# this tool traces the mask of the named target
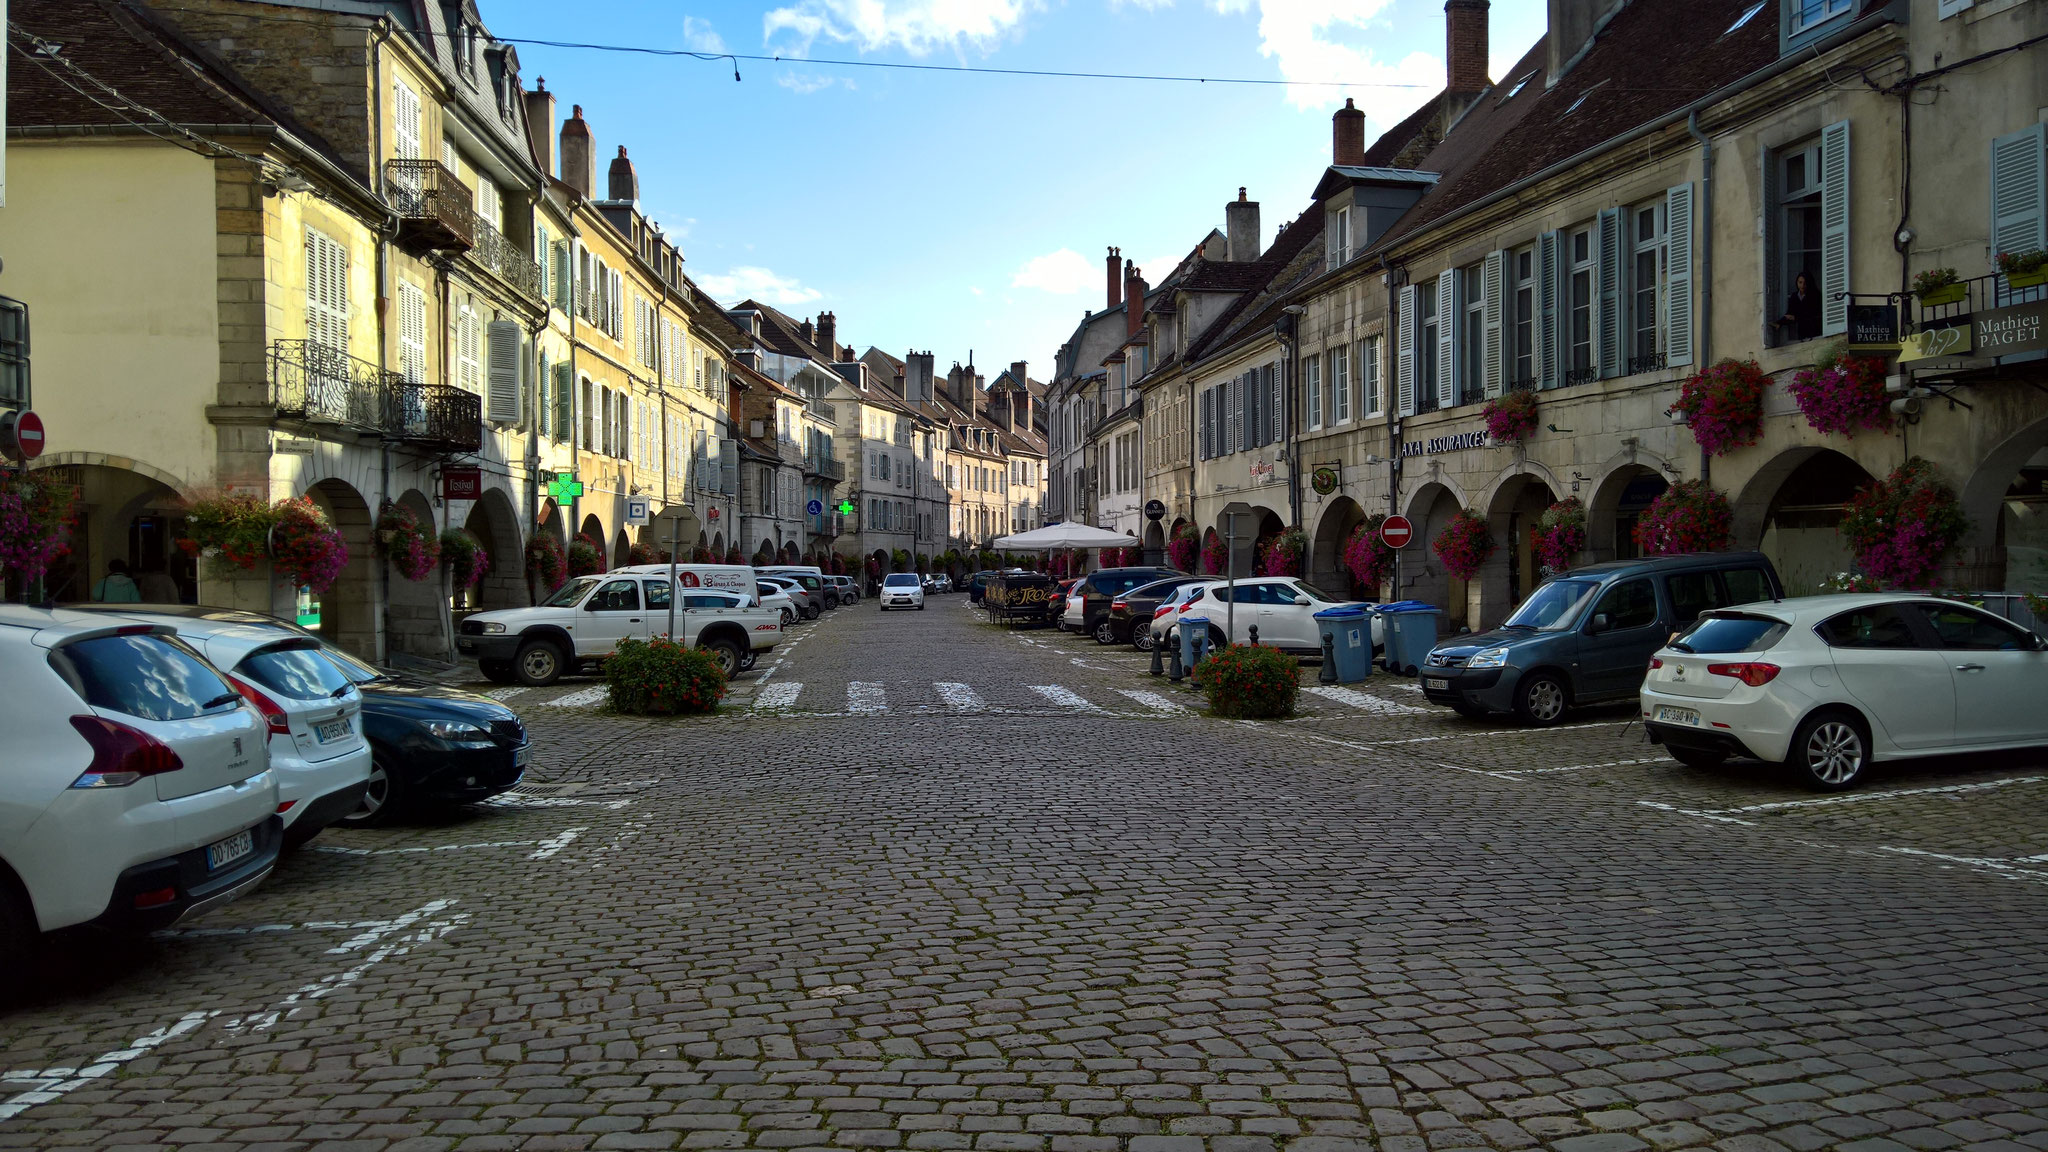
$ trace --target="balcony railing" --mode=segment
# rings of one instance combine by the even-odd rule
[[[455,175],[437,161],[397,159],[386,162],[387,197],[400,222],[398,238],[400,245],[416,251],[443,250],[465,251],[474,245],[478,221],[473,209],[471,194]]]
[[[1993,274],[1959,282],[1922,299],[1916,297],[1918,328],[1944,327],[1978,312],[2048,300],[2048,284],[2034,284],[2014,288],[2003,274]]]
[[[809,531],[813,536],[826,537],[836,537],[843,534],[845,517],[840,513],[828,512],[807,518]]]
[[[457,387],[405,382],[401,380],[391,385],[386,393],[385,433],[434,452],[471,453],[480,451],[482,443],[482,397]]]
[[[1665,353],[1655,353],[1648,355],[1627,358],[1625,371],[1625,375],[1662,371],[1667,365]]]
[[[383,431],[384,398],[391,384],[400,379],[397,374],[379,369],[376,365],[311,340],[277,340],[270,352],[272,402],[279,416],[373,434]]]
[[[518,292],[536,301],[543,299],[543,272],[540,264],[527,256],[493,226],[479,216],[474,223],[474,245],[468,253],[470,259],[509,284]]]
[[[817,477],[836,483],[844,480],[845,476],[844,464],[833,457],[812,455],[806,458],[805,474]]]

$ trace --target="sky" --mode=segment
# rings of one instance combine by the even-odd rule
[[[1261,205],[1261,246],[1304,209],[1331,151],[1330,115],[1349,96],[1368,114],[1368,142],[1442,88],[1445,23],[1441,0],[789,0],[759,4],[647,0],[482,0],[484,20],[501,37],[782,56],[784,61],[712,61],[519,44],[523,80],[544,77],[563,117],[579,103],[597,141],[598,181],[623,144],[639,173],[642,209],[681,245],[689,276],[727,306],[751,296],[802,319],[833,311],[843,344],[934,352],[940,368],[972,358],[991,377],[1014,360],[1029,360],[1034,378],[1049,379],[1054,355],[1086,311],[1105,305],[1105,248],[1116,245],[1155,284],[1214,227],[1241,186]],[[1490,45],[1493,76],[1499,81],[1542,32],[1545,7],[1536,0],[1493,0]],[[834,65],[827,60],[1286,81],[1253,85],[964,74]]]

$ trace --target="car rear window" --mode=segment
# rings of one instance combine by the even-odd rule
[[[331,697],[351,683],[338,669],[321,655],[316,646],[302,641],[293,641],[286,644],[259,649],[243,659],[233,670],[259,686],[293,699],[314,700]]]
[[[1786,625],[1781,622],[1761,617],[1741,615],[1711,615],[1702,617],[1673,643],[1674,647],[1700,654],[1722,654],[1766,651],[1786,633]]]
[[[189,719],[215,709],[237,705],[240,699],[229,685],[189,647],[174,637],[159,633],[97,637],[61,646],[49,653],[49,663],[87,704],[147,720],[170,721]]]

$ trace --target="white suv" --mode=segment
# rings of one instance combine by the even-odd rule
[[[275,866],[283,831],[262,721],[224,678],[166,625],[116,621],[102,615],[0,605],[0,725],[0,797],[0,989],[11,985],[37,933],[88,923],[137,932],[160,928],[235,898],[258,884]]]
[[[1234,588],[1222,581],[1209,584],[1177,613],[1178,618],[1207,617],[1213,644],[1225,643],[1225,630],[1235,625],[1227,642],[1248,643],[1252,626],[1257,626],[1259,644],[1313,657],[1321,654],[1320,630],[1314,614],[1344,605],[1370,606],[1367,602],[1342,600],[1296,577],[1262,577],[1236,580]],[[1383,625],[1376,613],[1370,619],[1370,638],[1375,654],[1383,647]]]
[[[884,577],[878,598],[880,607],[883,611],[893,607],[913,608],[921,610],[925,607],[925,596],[920,577],[914,573],[892,573]]]

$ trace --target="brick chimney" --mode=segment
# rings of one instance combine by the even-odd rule
[[[613,201],[635,202],[639,200],[637,173],[635,167],[628,157],[626,146],[620,145],[616,156],[610,163],[608,174],[608,198]]]
[[[805,342],[815,344],[813,324],[808,319],[799,323],[798,331],[801,337]],[[836,361],[835,357],[828,351],[828,357]]]
[[[1106,263],[1107,267],[1107,302],[1104,310],[1113,310],[1123,302],[1122,262],[1120,258],[1120,250],[1114,246],[1107,249]]]
[[[840,355],[836,341],[836,318],[832,312],[823,312],[817,318],[817,345],[836,360]]]
[[[1245,187],[1240,187],[1237,199],[1226,205],[1226,260],[1230,262],[1247,262],[1257,259],[1259,254],[1260,228],[1260,216],[1259,203],[1247,200]]]
[[[523,93],[529,143],[535,162],[545,175],[555,175],[555,102],[553,94],[544,88],[544,77],[538,77],[535,91]]]
[[[1356,108],[1352,99],[1347,97],[1344,108],[1337,111],[1333,117],[1333,166],[1363,166],[1365,157],[1364,131],[1366,118],[1364,113]]]
[[[1489,0],[1447,0],[1445,7],[1447,22],[1447,92],[1463,94],[1476,93],[1490,86],[1488,58],[1489,38]]]
[[[583,118],[581,105],[572,105],[572,116],[562,124],[559,135],[561,179],[583,197],[590,198],[594,188],[594,148],[593,137],[588,124]]]
[[[1125,265],[1125,275],[1124,294],[1127,306],[1127,338],[1135,337],[1143,326],[1147,285],[1132,263],[1127,261]]]

